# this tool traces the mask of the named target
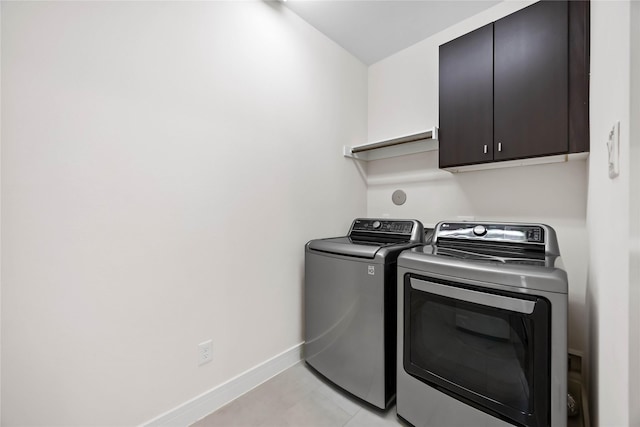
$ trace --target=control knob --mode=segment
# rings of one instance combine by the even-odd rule
[[[476,225],[473,229],[473,233],[477,236],[484,236],[487,232],[487,230],[485,226],[481,225]]]

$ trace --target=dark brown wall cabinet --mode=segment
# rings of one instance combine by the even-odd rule
[[[588,2],[541,1],[441,46],[439,54],[439,159],[441,168],[576,152],[588,151]]]

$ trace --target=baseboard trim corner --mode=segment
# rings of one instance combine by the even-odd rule
[[[302,351],[303,343],[300,343],[264,362],[248,370],[220,385],[141,425],[143,427],[187,427],[271,378],[302,360]]]

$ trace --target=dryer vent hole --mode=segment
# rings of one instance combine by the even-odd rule
[[[407,199],[406,193],[402,190],[396,190],[392,195],[392,200],[395,205],[403,205],[406,201],[406,197]]]

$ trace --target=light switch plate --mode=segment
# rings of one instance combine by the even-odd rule
[[[619,175],[619,136],[620,122],[616,121],[609,133],[607,144],[608,154],[608,163],[609,175],[610,179],[613,179]]]

